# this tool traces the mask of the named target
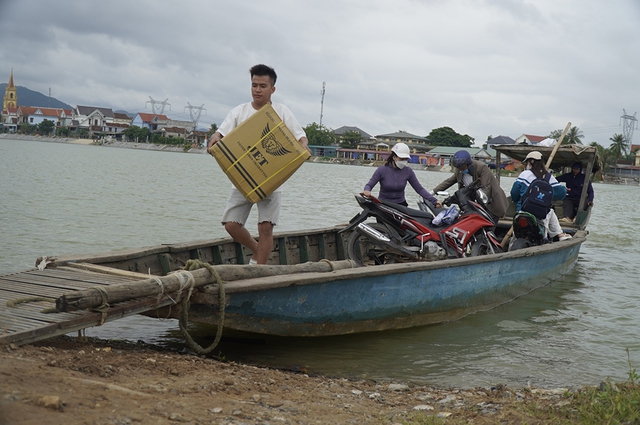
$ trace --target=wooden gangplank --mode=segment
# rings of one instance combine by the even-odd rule
[[[0,345],[12,343],[18,345],[30,343],[94,326],[121,318],[173,304],[173,300],[165,296],[160,301],[156,296],[141,298],[110,305],[105,314],[95,311],[84,310],[71,312],[47,312],[55,309],[55,300],[64,294],[76,290],[82,290],[94,287],[136,282],[151,277],[140,273],[122,272],[110,273],[106,270],[99,272],[78,267],[65,266],[40,270],[36,269],[0,276]],[[44,301],[35,301],[42,297]]]

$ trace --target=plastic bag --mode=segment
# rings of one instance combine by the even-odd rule
[[[448,225],[451,224],[458,218],[459,214],[459,210],[457,206],[458,205],[452,205],[445,213],[445,214],[442,220],[443,223]]]
[[[458,217],[459,213],[458,207],[455,205],[453,205],[444,211],[442,211],[432,220],[432,224],[436,226],[443,224],[448,225],[452,223]]]
[[[447,254],[446,251],[435,242],[433,241],[429,241],[425,244],[425,248],[426,256],[427,260],[438,260],[446,258]]]

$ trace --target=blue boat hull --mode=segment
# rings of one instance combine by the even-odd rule
[[[224,328],[247,332],[285,336],[325,336],[405,328],[455,320],[474,312],[491,309],[547,284],[570,271],[576,262],[581,244],[586,238],[586,232],[580,232],[571,240],[496,255],[429,262],[395,264],[302,275],[289,275],[265,280],[255,279],[255,285],[245,283],[236,287],[233,282],[226,284]],[[216,285],[194,296],[189,313],[190,321],[217,324],[219,319],[218,290]]]

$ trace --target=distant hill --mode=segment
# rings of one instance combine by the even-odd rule
[[[16,92],[18,100],[18,106],[41,107],[72,109],[75,108],[52,97],[51,98],[39,92],[34,91],[22,86],[16,86]],[[0,86],[0,97],[3,98],[5,93],[5,88],[8,83],[2,83]],[[0,108],[2,107],[0,103]]]

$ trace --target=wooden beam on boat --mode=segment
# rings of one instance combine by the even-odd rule
[[[98,265],[97,264],[85,263],[70,262],[65,265],[68,267],[76,268],[91,271],[108,274],[122,276],[131,277],[135,277],[143,279],[151,277],[147,274],[118,269],[116,268]]]
[[[135,282],[110,285],[106,287],[90,288],[65,294],[56,299],[56,310],[63,312],[97,307],[106,303],[114,303],[149,296],[176,292],[217,282],[215,277],[206,267],[188,272],[181,271],[160,277],[156,276]],[[328,272],[356,267],[354,262],[349,260],[331,262],[327,261],[311,262],[293,265],[266,265],[254,266],[220,265],[212,266],[222,281],[246,280],[260,277],[288,275],[303,273],[322,272]],[[193,282],[187,285],[186,282],[193,276]]]

